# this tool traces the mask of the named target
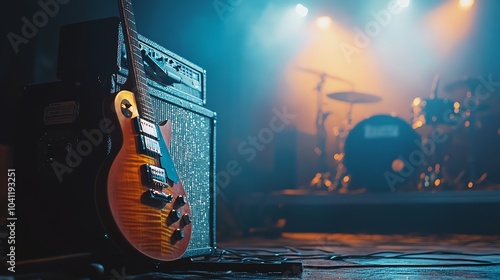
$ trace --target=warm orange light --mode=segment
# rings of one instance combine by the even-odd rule
[[[324,183],[327,188],[328,186],[328,188],[332,186],[332,182],[329,180],[325,180]]]
[[[345,183],[349,182],[350,178],[349,176],[344,176],[343,179],[344,184]]]
[[[416,129],[421,127],[423,126],[423,122],[421,121],[417,121],[413,123],[412,128]]]
[[[335,161],[336,160],[337,161],[341,161],[343,159],[344,155],[341,153],[335,153],[333,157]]]
[[[284,73],[285,79],[280,94],[286,104],[289,111],[302,117],[291,120],[300,132],[316,136],[317,131],[315,126],[316,114],[318,110],[318,95],[315,88],[319,83],[321,78],[321,73],[327,74],[322,90],[323,110],[335,112],[325,120],[325,127],[328,129],[332,127],[342,127],[346,125],[350,104],[326,97],[328,93],[347,91],[346,92],[354,91],[354,86],[348,83],[340,81],[329,76],[336,76],[355,84],[356,91],[369,93],[381,97],[383,101],[375,104],[355,104],[352,110],[352,125],[375,114],[385,113],[397,108],[400,116],[408,111],[399,104],[408,104],[407,96],[400,94],[399,89],[394,89],[393,85],[384,81],[384,74],[380,69],[378,58],[372,50],[373,43],[362,46],[356,44],[357,33],[332,19],[328,30],[333,32],[324,32],[318,28],[315,21],[310,27],[310,37],[303,49],[297,56],[290,60],[287,68]],[[327,147],[326,152],[330,158],[333,151],[332,146]]]
[[[316,23],[319,28],[322,29],[328,29],[330,27],[331,23],[331,18],[327,16],[321,16],[316,19]]]
[[[459,5],[460,9],[465,10],[470,10],[474,4],[474,0],[459,0]]]
[[[413,105],[415,106],[419,106],[422,100],[420,97],[418,97],[413,100]]]
[[[425,22],[430,29],[431,36],[435,38],[436,46],[444,56],[450,54],[452,49],[461,43],[468,34],[472,30],[477,9],[472,10],[466,14],[459,9],[457,9],[457,2],[453,1],[443,1],[443,4],[429,14]],[[458,5],[462,8],[461,4]]]
[[[472,183],[474,182],[469,182],[468,184],[468,188],[472,188],[474,184]]]
[[[437,188],[440,184],[441,182],[441,180],[440,179],[436,179],[434,183]]]
[[[395,159],[392,163],[391,168],[392,166],[392,170],[396,172],[400,172],[405,166],[404,162],[400,159]]]

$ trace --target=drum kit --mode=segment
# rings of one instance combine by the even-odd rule
[[[500,185],[499,171],[500,165],[500,120],[494,117],[483,118],[480,113],[491,113],[484,103],[475,98],[474,93],[480,81],[474,78],[462,79],[446,85],[443,90],[450,95],[465,91],[467,100],[454,100],[437,96],[439,80],[436,76],[430,98],[415,98],[411,106],[411,123],[399,117],[390,115],[373,115],[353,125],[352,120],[353,106],[359,104],[375,104],[383,99],[373,94],[350,91],[336,92],[325,94],[329,99],[347,103],[349,107],[345,120],[346,125],[334,128],[338,153],[333,154],[333,164],[327,153],[327,131],[324,123],[330,113],[323,111],[323,97],[322,88],[326,78],[352,84],[346,80],[326,73],[305,68],[298,69],[316,75],[320,78],[316,88],[318,99],[318,107],[316,119],[317,137],[317,145],[315,149],[320,158],[320,169],[310,182],[310,186],[316,189],[345,193],[459,190]]]

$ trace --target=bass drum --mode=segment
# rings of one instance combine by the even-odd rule
[[[400,118],[387,115],[375,115],[358,123],[349,133],[346,139],[344,164],[350,177],[349,189],[358,189],[365,188],[370,192],[384,192],[400,190],[416,190],[421,167],[426,159],[424,154],[421,150],[421,137],[407,122]]]

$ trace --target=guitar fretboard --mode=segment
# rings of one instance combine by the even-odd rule
[[[144,118],[150,121],[154,121],[154,113],[152,110],[152,106],[151,99],[147,92],[147,81],[144,70],[144,66],[140,47],[138,39],[134,13],[132,7],[131,0],[119,0],[120,10],[122,20],[124,27],[125,40],[129,63],[132,66],[129,72],[128,80],[135,88],[129,89],[135,93],[136,100],[138,107],[139,114]]]

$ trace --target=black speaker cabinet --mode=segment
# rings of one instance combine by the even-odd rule
[[[116,250],[105,237],[97,215],[93,188],[98,170],[111,144],[104,132],[100,138],[98,129],[102,118],[102,103],[105,97],[119,89],[118,77],[114,74],[106,81],[101,78],[77,82],[58,82],[28,86],[19,103],[17,122],[16,143],[14,152],[17,184],[18,219],[16,252],[18,259],[31,259],[93,251]],[[171,95],[160,88],[149,87],[157,122],[168,119],[172,122],[171,155],[189,199],[193,216],[191,241],[183,258],[212,254],[215,247],[215,136],[216,113]],[[94,135],[93,139],[89,138],[90,133]],[[81,143],[87,143],[84,148]]]

